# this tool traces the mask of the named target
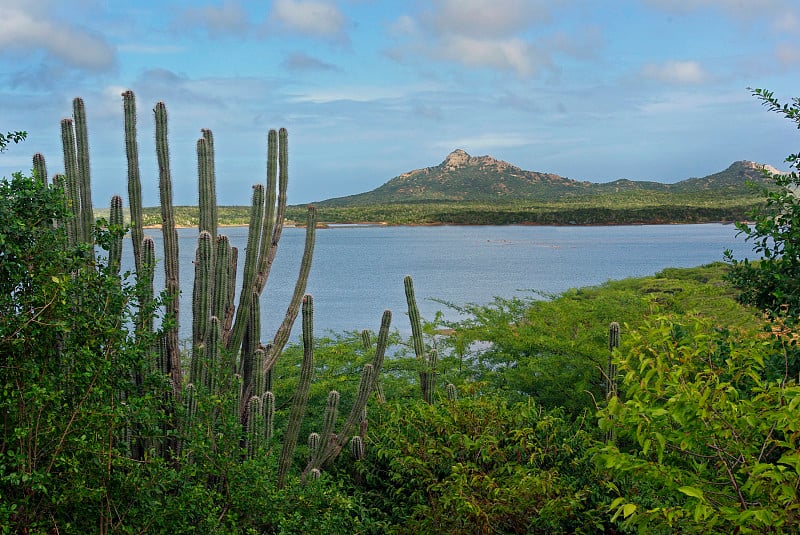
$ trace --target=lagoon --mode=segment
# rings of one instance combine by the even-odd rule
[[[743,241],[732,224],[579,227],[523,226],[435,226],[429,227],[339,226],[317,230],[315,255],[307,290],[315,299],[315,332],[320,335],[365,329],[377,330],[383,309],[393,310],[393,326],[405,334],[411,333],[406,313],[403,276],[412,275],[422,318],[432,320],[437,310],[442,310],[447,318],[456,319],[457,314],[437,301],[443,301],[461,305],[468,303],[487,304],[495,297],[537,297],[543,294],[558,294],[571,288],[597,285],[610,280],[651,275],[667,267],[691,267],[722,260],[724,250],[731,249],[737,258],[754,257],[751,246]],[[262,297],[262,341],[270,341],[282,318],[292,293],[303,247],[305,229],[285,228],[270,279]],[[178,229],[181,273],[181,339],[189,338],[191,330],[191,298],[197,229]],[[247,228],[229,227],[221,229],[240,250],[239,269],[243,267]],[[164,251],[159,229],[145,231],[155,239],[157,257]],[[163,266],[156,267],[156,290],[163,287]],[[299,321],[292,338],[299,336]]]

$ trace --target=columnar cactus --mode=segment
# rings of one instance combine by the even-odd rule
[[[166,312],[168,317],[174,319],[173,326],[164,333],[165,339],[165,357],[168,368],[167,372],[171,377],[177,396],[182,385],[181,372],[180,351],[178,337],[179,302],[180,284],[178,261],[178,237],[174,215],[168,139],[166,105],[162,102],[158,102],[154,108],[155,124],[156,151],[159,170],[159,187],[162,221],[162,229],[164,249],[164,260],[166,295]]]
[[[299,382],[295,392],[290,412],[279,461],[277,484],[279,488],[284,486],[290,469],[293,455],[296,445],[302,419],[305,413],[305,409],[308,399],[310,386],[313,370],[313,297],[307,294],[303,300],[302,314],[303,338],[303,345],[304,351]]]
[[[353,457],[357,462],[363,459],[365,455],[365,448],[363,438],[359,435],[354,435],[351,439],[350,446],[351,444],[351,453]]]
[[[216,238],[218,219],[215,185],[215,169],[213,139],[212,130],[202,129],[202,136],[197,142],[197,149],[199,184],[199,231],[209,231],[212,238]]]
[[[114,195],[111,200],[110,206],[109,219],[108,223],[113,228],[115,233],[110,244],[109,255],[109,266],[118,276],[121,268],[122,250],[122,243],[123,237],[119,232],[123,225],[123,204],[122,199],[119,195]]]
[[[609,324],[609,333],[608,344],[609,354],[605,374],[605,388],[606,398],[609,399],[617,394],[617,367],[613,360],[613,352],[619,347],[620,341],[620,326],[616,321]]]
[[[226,410],[235,411],[242,426],[242,438],[251,455],[262,445],[268,446],[273,433],[275,398],[271,391],[271,372],[290,336],[292,325],[303,306],[304,355],[300,383],[295,394],[279,463],[278,481],[283,484],[287,477],[308,394],[313,362],[313,299],[304,296],[314,247],[317,210],[309,206],[303,255],[292,297],[283,319],[270,344],[262,345],[260,338],[260,302],[276,253],[285,217],[288,176],[288,139],[286,129],[268,132],[267,183],[254,186],[251,219],[238,305],[234,302],[238,253],[225,236],[219,235],[215,188],[214,141],[212,132],[204,129],[197,143],[200,221],[192,301],[192,340],[188,371],[188,381],[184,382],[178,335],[180,282],[178,260],[178,237],[173,206],[166,107],[162,101],[154,107],[155,135],[164,255],[166,329],[153,348],[150,370],[136,370],[132,375],[132,388],[143,388],[145,371],[166,377],[172,387],[164,399],[164,411],[175,419],[165,422],[163,437],[146,446],[141,438],[130,448],[134,457],[142,459],[145,450],[153,447],[168,458],[178,451],[180,444],[168,435],[194,428],[215,431],[217,416],[224,413],[200,409],[203,396],[212,395],[215,400],[236,400]],[[153,336],[155,250],[153,239],[144,236],[136,122],[136,102],[132,91],[123,92],[124,133],[128,170],[128,193],[139,312],[134,324],[138,336]],[[64,222],[71,243],[94,243],[86,115],[83,100],[73,101],[73,118],[61,121],[65,174],[54,176],[54,182],[64,189],[73,212]],[[356,403],[336,440],[323,440],[317,452],[322,464],[334,458],[359,422],[383,361],[391,315],[386,311],[373,362],[365,367]],[[122,225],[121,198],[113,197],[110,220],[112,225]],[[43,181],[48,176],[43,156],[34,156],[34,173]],[[114,243],[108,257],[113,267],[121,264],[119,243]],[[191,427],[189,420],[210,415],[213,421]],[[334,435],[336,411],[327,426],[329,435]],[[309,473],[319,475],[317,466]]]
[[[131,221],[130,228],[134,259],[134,265],[138,277],[141,269],[143,240],[144,239],[140,173],[138,155],[138,144],[136,136],[136,111],[135,98],[132,91],[128,90],[122,93],[124,116],[124,131],[127,165],[127,181],[129,206]]]
[[[412,277],[407,275],[404,279],[404,285],[408,308],[408,312],[412,333],[412,342],[415,354],[420,368],[419,371],[420,385],[424,401],[428,403],[433,403],[436,378],[437,356],[435,350],[426,354],[422,330],[421,320],[415,297]]]
[[[46,184],[48,180],[47,170],[44,156],[40,153],[36,153],[33,157],[33,166],[34,174],[37,180],[44,184]]]
[[[446,396],[449,401],[457,401],[458,397],[458,392],[457,387],[453,384],[449,382],[446,386]]]
[[[193,351],[199,351],[206,337],[211,314],[211,295],[213,291],[213,259],[212,255],[213,249],[212,238],[209,232],[204,230],[199,233],[195,259],[195,275],[192,300],[192,343]],[[192,359],[189,382],[198,383],[200,378],[197,374],[202,368],[201,362],[194,363],[194,360],[202,361],[200,359]]]
[[[77,174],[77,157],[75,151],[75,142],[72,119],[65,118],[61,122],[62,145],[65,170],[64,187],[71,214],[66,226],[70,244],[76,244],[82,241],[83,234],[82,225],[83,219],[81,211],[79,184],[80,185]]]

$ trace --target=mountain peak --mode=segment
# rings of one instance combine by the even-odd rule
[[[467,164],[472,157],[465,151],[461,149],[456,149],[449,154],[442,163],[443,167],[455,168],[463,166]]]
[[[729,168],[730,169],[742,168],[755,170],[760,172],[762,169],[767,171],[773,174],[782,174],[783,172],[772,166],[767,164],[759,164],[759,163],[747,160],[742,160],[733,163]]]

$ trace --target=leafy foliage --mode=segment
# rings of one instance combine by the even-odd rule
[[[0,132],[0,152],[4,152],[11,143],[17,144],[21,142],[27,138],[27,132],[23,131],[10,131],[4,134]]]
[[[114,494],[124,477],[117,469],[135,428],[141,434],[158,433],[160,406],[156,399],[131,389],[130,372],[141,367],[146,350],[154,340],[129,338],[125,325],[133,320],[130,304],[135,294],[102,261],[95,264],[88,245],[69,246],[64,228],[56,223],[68,213],[61,190],[16,173],[11,181],[0,180],[0,271],[0,356],[0,407],[4,416],[0,434],[0,525],[15,526],[22,530],[52,527],[83,531],[111,522],[118,504]],[[158,392],[158,380],[150,384],[151,392]],[[76,515],[78,511],[94,512],[89,515]]]
[[[602,513],[593,513],[604,498],[594,487],[593,467],[585,453],[590,441],[582,420],[573,422],[558,411],[546,411],[533,403],[512,404],[499,397],[473,391],[474,397],[431,405],[419,400],[383,405],[373,416],[374,423],[366,449],[366,458],[356,465],[364,480],[364,498],[375,515],[384,514],[383,520],[376,520],[385,533],[594,533],[603,530]]]
[[[613,320],[623,325],[623,331],[635,328],[647,317],[665,312],[699,314],[714,319],[718,324],[748,332],[758,332],[762,323],[734,301],[734,293],[723,283],[727,267],[719,263],[690,269],[668,269],[651,277],[608,282],[598,287],[570,290],[550,300],[497,299],[491,304],[454,307],[467,318],[446,325],[452,334],[444,338],[448,345],[442,368],[448,381],[460,384],[466,381],[484,382],[511,400],[520,400],[530,397],[548,409],[563,408],[575,416],[593,408],[597,400],[603,399],[603,373],[608,357],[608,326]]]
[[[611,486],[620,494],[611,505],[615,518],[625,518],[626,525],[653,533],[748,533],[797,533],[800,525],[800,459],[798,452],[800,389],[795,378],[786,375],[784,366],[776,370],[770,362],[786,362],[789,352],[796,351],[793,341],[762,339],[741,340],[724,331],[712,328],[707,321],[687,318],[677,321],[663,319],[646,324],[642,330],[629,334],[619,355],[619,371],[623,375],[622,398],[614,398],[598,412],[601,428],[613,431],[618,441],[598,448],[597,461],[613,482],[619,473],[630,474],[638,483],[634,486]]]
[[[762,208],[752,213],[754,224],[738,223],[737,227],[747,240],[753,242],[754,250],[762,259],[757,262],[734,260],[729,252],[728,259],[731,264],[731,282],[741,290],[741,302],[758,307],[772,317],[791,323],[796,322],[800,311],[800,200],[798,196],[800,181],[797,171],[800,167],[800,153],[788,156],[786,160],[795,171],[785,174],[777,174],[763,171],[778,187],[762,191],[766,201]],[[800,98],[793,99],[791,104],[781,104],[769,90],[756,89],[752,92],[769,110],[781,114],[800,127]]]

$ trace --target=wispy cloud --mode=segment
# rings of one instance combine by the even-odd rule
[[[488,69],[513,73],[522,78],[533,77],[555,66],[554,54],[585,55],[587,41],[581,35],[569,36],[565,33],[554,32],[548,25],[568,1],[512,0],[433,0],[428,6],[417,12],[400,15],[390,27],[390,34],[401,42],[390,49],[388,55],[396,60],[410,61],[419,56],[476,69]]]
[[[782,66],[787,67],[800,64],[800,44],[789,42],[781,42],[776,45],[775,50],[775,55]]]
[[[66,21],[54,19],[48,14],[47,3],[33,0],[29,2],[16,2],[12,0],[1,0],[0,11],[3,15],[0,19],[0,49],[13,49],[25,51],[42,51],[48,57],[68,67],[88,71],[102,71],[111,68],[115,62],[115,50],[102,35]]]
[[[286,57],[283,62],[282,65],[286,68],[293,71],[339,71],[338,67],[332,64],[323,61],[302,52],[293,52]]]
[[[703,84],[711,79],[710,75],[697,61],[680,61],[674,60],[661,63],[649,63],[643,66],[641,73],[643,77],[667,84],[684,85],[692,85]]]
[[[229,35],[241,35],[247,33],[249,29],[248,17],[239,0],[223,0],[220,5],[193,7],[183,11],[181,19],[181,26],[189,25],[201,29],[213,38]]]
[[[342,12],[333,4],[328,2],[315,0],[275,0],[272,6],[271,17],[287,30],[314,37],[339,40],[346,38],[343,34],[346,20]]]

